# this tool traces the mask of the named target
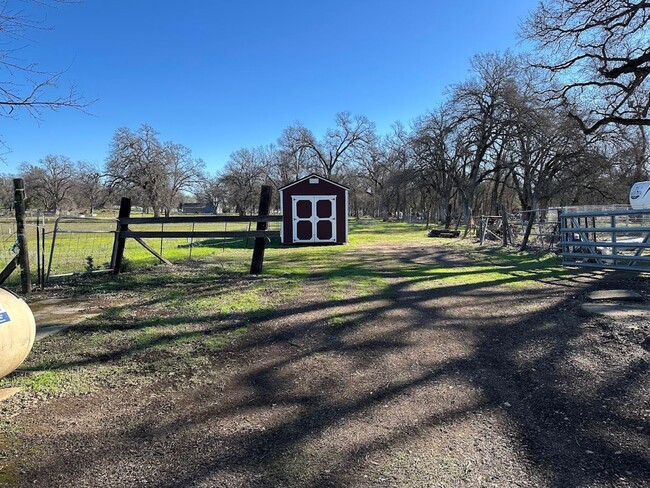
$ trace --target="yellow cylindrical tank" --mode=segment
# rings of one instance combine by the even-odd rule
[[[0,288],[0,379],[16,369],[25,360],[32,348],[35,339],[36,329],[34,317],[29,307],[24,301],[8,291]]]

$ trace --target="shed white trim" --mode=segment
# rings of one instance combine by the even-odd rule
[[[349,202],[348,191],[346,191],[345,194],[345,217],[344,215],[345,221],[345,242],[348,243],[349,241],[349,231],[348,227],[349,223]]]
[[[317,178],[326,182],[330,183],[346,190],[346,191],[350,189],[345,186],[335,182],[329,179],[313,173],[309,175],[296,181],[286,185],[278,189],[279,193],[280,192],[295,185],[311,178]]]
[[[284,218],[283,218],[280,224],[280,233],[281,243],[283,244],[285,243],[284,234]],[[284,216],[284,208],[282,195],[280,192],[280,215]]]
[[[316,196],[306,195],[292,195],[293,234],[292,243],[335,243],[337,238],[336,213],[336,203],[337,197],[334,195],[320,195]],[[318,230],[320,222],[329,222],[331,230],[329,238],[318,238]],[[299,201],[310,202],[311,206],[309,216],[299,217],[297,206]],[[320,201],[330,201],[330,212],[329,216],[319,216],[317,212],[317,206]],[[307,239],[299,239],[298,224],[308,222],[308,227],[310,227],[310,237]]]

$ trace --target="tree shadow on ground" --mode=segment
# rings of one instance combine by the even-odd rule
[[[549,486],[607,486],[625,483],[641,487],[650,477],[647,407],[648,355],[638,344],[622,342],[612,345],[603,337],[601,320],[581,316],[576,306],[588,291],[631,282],[624,274],[573,273],[565,277],[543,267],[490,271],[489,279],[463,282],[486,271],[449,254],[415,250],[393,254],[381,253],[358,264],[342,263],[339,270],[311,277],[318,293],[317,282],[334,276],[381,277],[388,281],[380,292],[333,301],[317,294],[253,318],[231,315],[232,324],[246,320],[253,331],[229,346],[224,353],[239,360],[237,370],[230,373],[223,389],[189,391],[161,402],[173,408],[174,414],[137,416],[126,408],[102,430],[102,444],[87,433],[60,439],[94,446],[91,452],[62,453],[32,474],[55,480],[66,465],[65,476],[88,477],[105,462],[118,467],[129,455],[120,453],[134,447],[147,459],[146,478],[157,486],[278,486],[431,485],[522,484]],[[77,367],[110,359],[100,356],[60,367]],[[443,276],[430,274],[433,266],[449,269]],[[531,280],[539,283],[534,287],[512,287]],[[645,281],[633,281],[646,292]],[[119,353],[127,356],[133,352],[127,348]],[[466,460],[474,464],[472,468],[463,467]],[[137,408],[152,408],[145,402]]]

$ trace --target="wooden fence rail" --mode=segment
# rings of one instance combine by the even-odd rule
[[[255,245],[250,270],[251,274],[261,274],[262,268],[265,244],[268,238],[280,238],[280,231],[266,230],[268,222],[282,222],[282,216],[276,215],[268,215],[271,198],[271,187],[263,186],[260,198],[259,215],[255,216],[194,216],[135,218],[130,217],[131,205],[130,199],[122,198],[118,219],[118,224],[113,249],[113,256],[111,262],[111,267],[115,275],[119,274],[122,265],[125,243],[127,238],[132,238],[161,261],[170,264],[167,260],[145,243],[142,239],[155,238],[238,238],[255,238]],[[257,230],[237,231],[202,230],[144,231],[136,230],[128,226],[139,225],[158,224],[164,228],[164,224],[181,224],[184,223],[257,223]]]
[[[238,231],[190,231],[170,231],[166,230],[156,231],[148,231],[128,230],[121,233],[122,237],[127,238],[133,238],[138,237],[142,239],[149,238],[227,238],[239,237],[260,238],[280,237],[280,231],[259,231],[255,230],[245,231],[246,230]],[[170,218],[169,224],[174,224],[173,218]]]
[[[163,217],[130,217],[120,219],[125,224],[139,225],[152,224],[171,224],[194,223],[246,223],[269,222],[282,222],[282,215],[257,215],[255,216],[211,215],[209,216],[185,216]]]

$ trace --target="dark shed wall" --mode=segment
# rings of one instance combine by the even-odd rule
[[[284,244],[290,244],[293,240],[293,233],[292,196],[297,195],[306,196],[335,195],[337,198],[336,213],[336,243],[345,243],[347,239],[346,233],[347,223],[346,200],[346,190],[340,186],[332,184],[325,180],[319,179],[319,183],[315,184],[310,184],[308,179],[302,181],[282,190],[283,224]]]

